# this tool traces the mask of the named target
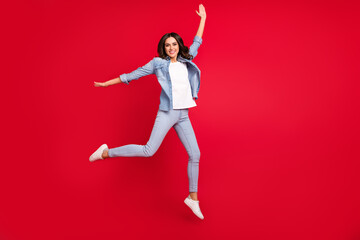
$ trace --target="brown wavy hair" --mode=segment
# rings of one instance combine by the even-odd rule
[[[167,56],[165,49],[165,41],[170,37],[174,37],[177,42],[179,46],[179,51],[178,55],[179,55],[184,58],[189,60],[193,59],[193,56],[189,54],[189,49],[188,47],[184,45],[182,38],[176,33],[174,32],[170,32],[172,33],[167,33],[164,35],[163,35],[158,44],[158,49],[157,51],[159,55],[159,57],[165,59]]]

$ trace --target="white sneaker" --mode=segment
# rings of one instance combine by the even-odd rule
[[[104,144],[102,145],[90,156],[89,161],[92,162],[96,161],[97,160],[103,159],[102,156],[103,151],[106,149],[108,149],[108,148],[107,144]]]
[[[199,205],[199,201],[193,200],[191,199],[190,194],[184,201],[187,206],[192,210],[195,215],[201,219],[204,219],[204,217],[202,213],[201,212]]]

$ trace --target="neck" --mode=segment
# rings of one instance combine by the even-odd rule
[[[174,58],[170,58],[172,63],[177,62],[177,57],[172,57]]]

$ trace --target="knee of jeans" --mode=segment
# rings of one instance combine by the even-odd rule
[[[189,160],[193,162],[199,162],[200,158],[200,151],[198,150],[193,152],[192,152],[190,156],[189,155]]]
[[[151,157],[155,154],[156,150],[156,149],[153,148],[147,144],[147,145],[144,146],[144,149],[145,157]]]

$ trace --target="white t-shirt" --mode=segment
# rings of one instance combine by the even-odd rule
[[[170,63],[169,70],[172,87],[173,105],[173,109],[179,109],[190,108],[196,106],[195,100],[192,97],[191,89],[188,77],[188,72],[186,64],[178,61],[174,63]]]

